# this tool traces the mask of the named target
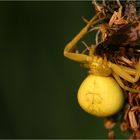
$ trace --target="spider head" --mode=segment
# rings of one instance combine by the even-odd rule
[[[90,68],[90,69],[89,73],[92,74],[102,76],[110,76],[112,72],[111,68],[109,66],[109,62],[108,61],[103,59],[102,57],[94,56],[93,57],[92,63],[91,61],[89,68]]]

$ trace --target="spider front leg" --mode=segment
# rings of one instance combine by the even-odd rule
[[[64,52],[64,56],[72,60],[83,63],[91,60],[91,57],[87,55],[83,54],[78,54],[73,52],[74,49],[76,45],[79,41],[88,31],[91,26],[97,23],[103,19],[98,19],[98,17],[100,13],[99,13],[95,15],[82,30],[65,46]]]

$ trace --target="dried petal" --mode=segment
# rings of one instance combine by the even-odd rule
[[[136,131],[135,134],[135,135],[137,139],[140,138],[140,131]]]
[[[128,123],[124,121],[124,122],[121,123],[120,127],[121,131],[125,131],[128,130],[129,125],[128,124]]]
[[[138,125],[136,120],[134,112],[130,111],[129,111],[128,115],[129,117],[130,125],[133,130],[137,130],[138,129]]]
[[[133,135],[130,135],[129,140],[136,140],[135,135],[131,134]]]
[[[115,133],[112,129],[112,131],[109,131],[108,136],[109,139],[115,139]]]
[[[107,129],[111,129],[115,126],[116,122],[111,118],[109,119],[105,119],[104,122],[104,127]]]

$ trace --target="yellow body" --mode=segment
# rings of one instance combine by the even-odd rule
[[[124,99],[122,91],[120,87],[115,80],[111,77],[105,77],[101,76],[89,75],[83,82],[80,87],[78,93],[78,101],[81,107],[87,112],[93,115],[101,117],[110,116],[116,113],[122,108],[124,101]]]

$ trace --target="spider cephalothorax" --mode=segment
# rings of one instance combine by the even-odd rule
[[[93,55],[92,60],[89,64],[89,70],[90,68],[89,73],[92,74],[100,76],[110,76],[112,72],[111,68],[110,67],[110,63],[106,60],[108,59],[103,59],[102,57],[94,56]]]

